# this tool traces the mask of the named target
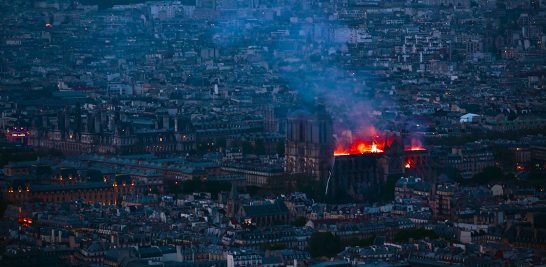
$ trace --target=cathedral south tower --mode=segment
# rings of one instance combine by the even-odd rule
[[[298,110],[294,112],[290,112],[287,118],[285,149],[285,171],[288,173],[301,173],[310,175],[315,179],[321,181],[326,185],[334,160],[334,151],[335,143],[333,137],[333,125],[332,118],[323,105],[315,106],[311,111]]]

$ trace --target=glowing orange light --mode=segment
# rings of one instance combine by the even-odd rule
[[[422,151],[426,150],[425,148],[417,147],[411,147],[413,148],[405,149],[407,151]]]
[[[358,141],[353,141],[353,143],[348,147],[338,146],[334,152],[334,156],[349,155],[356,154],[379,153],[383,153],[384,151],[378,147],[377,141],[367,142],[363,140],[356,140]]]
[[[374,153],[381,153],[384,151],[377,148],[377,144],[375,142],[372,144],[372,148],[371,152]]]
[[[405,165],[405,168],[409,169],[410,168],[416,167],[416,164],[414,160],[410,158],[408,158]]]

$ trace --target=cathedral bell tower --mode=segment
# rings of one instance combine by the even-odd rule
[[[334,161],[334,149],[335,145],[333,137],[333,125],[332,118],[323,105],[319,105],[313,108],[311,112],[299,110],[298,111],[289,113],[287,119],[285,147],[285,172],[290,173],[300,173],[310,175],[316,180],[326,183]]]
[[[403,138],[400,136],[393,136],[389,137],[388,133],[385,136],[385,140],[384,155],[382,160],[383,164],[384,172],[385,178],[384,176],[385,182],[389,175],[403,175],[405,171],[404,162],[405,159],[404,154],[404,147]]]

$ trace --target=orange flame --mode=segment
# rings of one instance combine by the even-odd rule
[[[406,148],[405,151],[419,151],[426,150],[423,146],[422,142],[418,139],[414,138],[411,139],[411,144],[410,148]]]
[[[407,151],[422,151],[426,150],[425,148],[417,147],[411,147],[413,148],[405,149]]]
[[[349,148],[341,146],[338,146],[334,153],[335,156],[346,155],[358,154],[377,153],[383,153],[384,151],[378,147],[378,143],[376,141],[368,142],[367,142],[363,140],[357,140],[352,143]]]
[[[409,158],[408,160],[407,158],[407,161],[405,165],[405,168],[409,169],[415,167],[416,165],[415,161],[413,159]]]
[[[382,135],[377,134],[377,130],[373,127],[367,127],[355,135],[359,136],[355,138],[351,133],[351,131],[346,131],[337,137],[338,144],[334,152],[334,156],[349,155],[356,154],[379,153],[383,153],[385,145],[385,139],[381,138]],[[411,139],[411,146],[405,149],[405,151],[425,151],[426,149],[422,147],[422,142],[417,139]]]

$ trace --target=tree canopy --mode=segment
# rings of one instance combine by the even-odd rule
[[[257,155],[265,155],[266,153],[266,149],[264,143],[262,139],[257,139],[255,142],[254,153]]]
[[[277,143],[276,152],[279,156],[284,156],[285,154],[285,147],[284,140],[281,140]]]
[[[463,185],[484,185],[488,184],[492,182],[509,181],[513,181],[516,176],[508,174],[506,176],[501,168],[493,166],[489,166],[482,169],[482,171],[478,173],[469,179],[456,179],[455,181]]]
[[[252,154],[254,151],[254,147],[251,143],[247,141],[243,141],[241,144],[243,154]]]
[[[515,152],[508,148],[508,147],[496,145],[494,145],[490,148],[492,148],[495,162],[499,162],[498,163],[503,169],[508,170],[512,170],[516,168],[516,156]]]
[[[303,227],[307,223],[307,219],[304,217],[301,216],[299,217],[292,222],[292,225],[299,227]]]
[[[340,237],[334,235],[330,232],[314,232],[311,236],[308,242],[307,250],[312,257],[320,257],[324,256],[328,257],[332,257],[343,251],[343,246],[342,248]]]
[[[202,182],[200,178],[195,178],[191,180],[184,181],[182,185],[183,185],[181,192],[187,194],[191,194],[195,192],[204,192],[211,193],[211,197],[214,199],[218,199],[218,194],[223,191],[229,191],[231,188],[231,183],[222,181],[212,181]],[[169,190],[171,189],[169,186]]]
[[[420,229],[405,229],[400,231],[395,234],[393,240],[396,242],[407,242],[411,237],[415,240],[419,240],[428,237],[432,239],[438,239],[440,236],[432,230],[427,230],[423,228],[418,228]]]
[[[344,247],[348,246],[355,247],[355,246],[364,247],[373,245],[376,238],[376,236],[375,235],[368,238],[363,239],[353,238],[348,240],[348,241],[342,243],[345,243]]]
[[[262,192],[266,194],[283,194],[295,192],[300,192],[305,193],[308,199],[313,199],[318,202],[324,202],[325,198],[325,187],[323,183],[319,181],[314,180],[311,176],[303,174],[296,173],[294,174],[284,174],[268,178],[267,182],[262,188]]]

